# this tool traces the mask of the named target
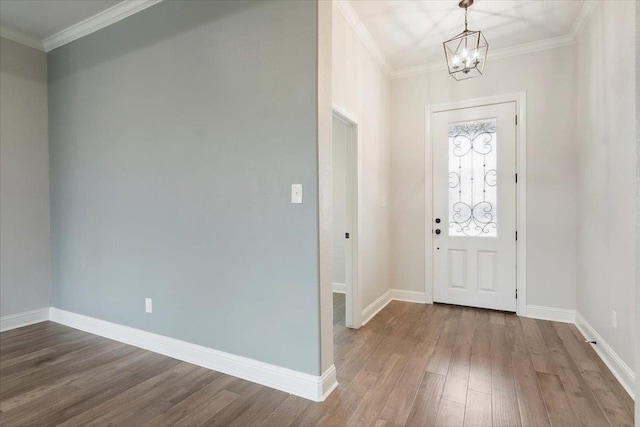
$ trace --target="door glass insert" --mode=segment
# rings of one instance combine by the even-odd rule
[[[449,123],[449,236],[493,237],[497,237],[497,147],[496,118]]]

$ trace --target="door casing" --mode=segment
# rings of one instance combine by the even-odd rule
[[[517,115],[516,138],[516,171],[518,178],[516,189],[516,209],[517,213],[516,226],[518,237],[516,244],[516,260],[517,264],[516,287],[518,294],[516,306],[516,314],[520,316],[527,316],[526,267],[526,128],[526,92],[520,92],[432,105],[426,108],[425,115],[425,199],[425,298],[427,303],[433,303],[434,282],[433,245],[433,170],[432,137],[430,129],[432,117],[434,113],[467,108],[479,107],[508,102],[515,102]]]
[[[333,116],[350,127],[350,137],[347,153],[347,193],[348,201],[347,220],[350,236],[347,246],[346,265],[346,295],[345,326],[350,328],[357,329],[361,327],[361,310],[359,280],[359,269],[358,245],[360,233],[359,223],[360,199],[359,185],[360,179],[360,136],[357,116],[334,103],[333,108]]]

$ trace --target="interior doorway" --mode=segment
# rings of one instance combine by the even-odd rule
[[[354,118],[334,108],[333,117],[332,149],[333,213],[333,266],[334,324],[342,324],[350,328],[360,328],[360,310],[358,286],[358,244],[358,125]]]
[[[517,254],[518,195],[517,188],[517,103],[512,101],[433,111],[429,119],[432,154],[432,211],[433,301],[516,312],[518,283]]]

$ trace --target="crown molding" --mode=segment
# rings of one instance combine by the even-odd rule
[[[496,60],[553,49],[573,44],[575,43],[575,39],[569,35],[559,37],[523,44],[495,50],[489,51],[487,60]],[[414,76],[441,70],[446,70],[446,64],[442,62],[428,64],[415,66],[394,70],[391,79],[397,79]]]
[[[371,35],[353,8],[348,0],[333,0],[333,2],[349,24],[365,45],[375,60],[384,72],[389,78],[392,78],[395,71],[380,48]]]
[[[585,27],[590,17],[594,10],[598,0],[584,0],[583,4],[578,16],[575,21],[570,35],[573,38],[574,42],[578,39]]]
[[[90,34],[115,23],[152,6],[163,0],[126,0],[89,18],[63,30],[43,40],[44,49],[48,52],[59,47]]]
[[[45,51],[42,41],[34,37],[27,35],[23,33],[4,26],[0,26],[0,37],[13,41],[20,44],[28,46],[41,51]]]
[[[368,49],[378,64],[390,79],[399,79],[446,69],[446,64],[442,62],[424,64],[396,69],[391,65],[351,5],[349,0],[333,0],[333,2]],[[599,0],[584,0],[580,11],[570,33],[566,35],[490,51],[488,57],[492,60],[500,59],[552,49],[574,44],[584,29],[596,5]]]

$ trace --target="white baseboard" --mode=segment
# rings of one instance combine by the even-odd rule
[[[14,329],[49,320],[49,307],[47,307],[38,309],[1,317],[0,318],[0,332],[2,332]]]
[[[425,292],[412,291],[395,289],[390,289],[373,302],[362,311],[361,316],[363,326],[392,301],[399,301],[417,303],[426,303],[426,296]]]
[[[586,339],[596,341],[596,344],[592,346],[598,355],[610,370],[630,396],[635,399],[635,375],[633,371],[619,356],[610,346],[584,318],[578,313],[576,313],[576,325],[579,330]]]
[[[575,310],[565,309],[550,307],[530,305],[527,305],[526,310],[527,310],[523,317],[566,323],[575,323],[576,315]]]
[[[339,293],[346,294],[346,284],[344,283],[334,282],[332,283],[333,287],[333,292],[335,293]]]
[[[363,326],[367,323],[379,312],[391,302],[391,291],[389,290],[382,295],[362,310],[361,317],[362,321],[361,325]]]
[[[321,377],[288,369],[179,340],[129,327],[82,315],[51,307],[50,312],[50,320],[67,326],[128,344],[213,370],[260,384],[305,398],[314,401],[323,401],[337,385],[335,366],[330,367]]]
[[[337,380],[337,373],[335,365],[332,365],[321,377],[321,388],[318,392],[318,396],[322,397],[318,400],[314,400],[320,402],[325,400],[338,386],[339,384]]]
[[[419,303],[426,303],[426,296],[425,292],[413,291],[394,289],[390,289],[390,296],[391,300],[402,301],[406,302]]]

